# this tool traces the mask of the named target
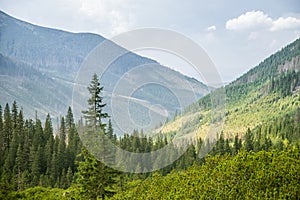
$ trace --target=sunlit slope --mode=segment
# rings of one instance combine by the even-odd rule
[[[226,138],[238,134],[244,134],[247,128],[251,129],[256,127],[260,124],[267,123],[277,118],[282,118],[287,115],[294,116],[296,109],[300,107],[300,39],[296,40],[281,50],[266,59],[257,66],[225,87],[226,97],[226,108],[224,111],[224,121],[222,130]],[[211,96],[214,92],[200,99],[197,103],[193,104],[185,111],[159,129],[162,133],[175,133],[187,138],[194,137],[205,136],[210,127],[212,119]]]

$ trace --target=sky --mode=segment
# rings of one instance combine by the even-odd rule
[[[74,32],[90,32],[99,34],[105,37],[110,38],[124,32],[139,28],[150,27],[161,28],[175,31],[190,38],[203,48],[214,63],[224,83],[232,81],[263,60],[300,36],[300,4],[298,0],[253,0],[249,1],[233,0],[190,0],[184,1],[176,0],[95,0],[3,0],[0,3],[0,9],[10,15],[19,19],[38,25]],[[197,79],[201,79],[192,67],[172,55],[156,52],[140,52],[140,54],[156,59],[162,64],[173,68]]]

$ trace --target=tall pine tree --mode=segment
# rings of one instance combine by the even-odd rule
[[[108,114],[103,111],[103,108],[106,104],[103,103],[103,98],[101,95],[101,93],[103,89],[100,85],[97,74],[94,74],[91,82],[88,88],[87,88],[91,96],[88,100],[88,106],[89,104],[88,110],[82,112],[87,123],[87,126],[92,128],[96,131],[100,129],[104,130],[106,124],[102,121],[106,118],[108,118]]]
[[[95,157],[85,150],[82,153],[85,161],[79,162],[77,177],[77,183],[80,187],[80,191],[85,197],[89,197],[91,199],[101,198],[103,199],[107,196],[113,194],[112,186],[115,182],[113,178],[115,177],[116,172],[101,162],[95,159]],[[103,89],[100,85],[98,78],[96,74],[94,74],[91,82],[88,88],[88,90],[91,96],[88,100],[88,104],[89,106],[88,110],[82,112],[86,121],[87,127],[88,132],[83,134],[90,134],[94,143],[93,144],[102,159],[107,159],[105,158],[112,156],[110,150],[106,148],[107,140],[105,135],[106,129],[106,124],[102,121],[109,116],[103,110],[104,106],[103,99],[100,94]]]

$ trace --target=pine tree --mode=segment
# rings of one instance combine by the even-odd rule
[[[15,164],[16,173],[17,176],[18,190],[22,190],[24,188],[23,186],[24,184],[22,178],[22,174],[24,170],[24,168],[23,163],[27,161],[25,160],[24,159],[23,150],[21,146],[22,145],[19,145],[17,150],[17,154]]]
[[[112,123],[110,119],[109,118],[108,124],[107,133],[106,134],[111,141],[112,139],[112,142],[116,142],[114,140],[115,138],[113,132]]]
[[[46,144],[44,150],[44,162],[43,171],[45,171],[47,176],[49,176],[50,175],[51,167],[52,156],[53,152],[54,140],[52,124],[50,115],[48,114],[47,114],[45,122],[44,131],[44,137],[46,141]],[[45,177],[48,179],[50,178],[49,177]],[[49,179],[48,181],[49,184]]]
[[[66,176],[67,187],[70,187],[72,183],[73,179],[73,173],[71,168],[69,166]]]
[[[52,188],[54,186],[59,175],[57,167],[58,163],[57,154],[58,153],[54,151],[52,155],[51,163],[50,176],[50,180]]]
[[[40,120],[38,119],[36,119],[35,132],[34,130],[33,140],[33,144],[35,148],[36,149],[37,149],[39,145],[44,146],[45,146],[46,140],[45,142],[43,131],[42,125]]]
[[[188,147],[187,152],[183,155],[185,156],[184,159],[184,163],[185,161],[184,165],[185,165],[184,167],[185,169],[192,165],[196,160],[196,156],[197,156],[196,152],[196,148],[195,148],[194,144],[192,144]],[[167,154],[166,156],[168,156]]]
[[[4,171],[5,169],[8,173],[7,174],[10,179],[11,183],[11,184],[15,185],[14,179],[13,178],[15,175],[13,169],[14,169],[16,154],[17,156],[17,151],[19,144],[18,136],[16,130],[14,130],[13,133],[12,141],[8,150],[8,154],[7,154],[4,166]]]
[[[88,110],[81,112],[83,113],[87,123],[88,127],[92,127],[96,131],[100,129],[104,130],[106,125],[103,121],[104,119],[108,117],[108,113],[103,112],[103,108],[106,104],[103,103],[103,97],[100,95],[103,89],[104,88],[100,86],[100,83],[98,79],[97,74],[94,74],[91,82],[88,88],[88,90],[91,96],[88,100],[88,104],[89,106]]]
[[[66,189],[68,186],[66,174],[66,170],[64,169],[63,169],[60,177],[59,180],[60,184],[59,182],[59,187],[62,188]]]
[[[65,129],[66,131],[64,117],[62,117],[61,120],[59,136],[59,141],[57,153],[57,163],[56,168],[57,166],[58,175],[61,175],[62,171],[66,168],[68,164],[66,160],[66,134]]]
[[[17,104],[15,100],[12,105],[12,123],[13,123],[12,125],[13,129],[16,129],[17,127],[18,110]]]
[[[29,128],[30,127],[28,127],[30,123],[26,120],[25,122],[24,129],[24,135],[23,152],[23,156],[24,156],[23,160],[27,161],[23,163],[24,171],[30,172],[29,171],[29,161],[28,163],[30,156],[30,146],[32,145],[31,141],[32,139],[30,135]]]
[[[249,128],[248,128],[246,133],[245,136],[245,147],[246,151],[250,151],[253,150],[253,135]]]
[[[229,153],[231,153],[231,149],[229,144],[229,140],[228,137],[225,141],[225,145],[224,149],[225,153],[231,154]]]
[[[53,129],[50,115],[48,114],[47,114],[44,127],[44,137],[47,142],[51,136],[52,138],[53,136]]]
[[[71,107],[69,107],[67,112],[66,119],[66,128],[69,129],[74,125],[74,119]]]
[[[233,153],[234,155],[238,153],[238,152],[242,146],[241,144],[241,140],[238,138],[238,134],[237,134],[234,139]]]
[[[7,103],[4,110],[4,119],[3,130],[3,134],[4,138],[3,136],[4,151],[8,149],[9,149],[10,144],[12,139],[12,127],[11,116],[10,109],[8,103]]]
[[[17,124],[17,129],[16,129],[19,140],[19,143],[23,146],[24,144],[25,134],[24,125],[24,121],[23,112],[24,111],[20,110],[18,115]]]
[[[84,161],[79,163],[77,177],[76,183],[80,186],[80,192],[85,198],[90,199],[105,198],[105,196],[110,196],[114,193],[112,189],[112,184],[114,184],[114,181],[110,175],[106,173],[105,166],[93,156],[84,148],[83,147],[82,156],[84,157]]]
[[[77,176],[78,176],[77,182],[81,188],[81,192],[86,196],[93,199],[99,197],[103,199],[113,193],[111,187],[114,182],[113,177],[115,176],[116,172],[104,164],[97,160],[86,151],[88,150],[84,150],[83,153],[84,161],[79,163]],[[88,110],[82,112],[86,121],[87,127],[88,132],[84,134],[90,134],[93,139],[94,144],[94,148],[96,148],[100,158],[107,161],[107,159],[112,159],[112,153],[107,147],[107,139],[109,139],[105,136],[106,128],[106,124],[102,121],[109,116],[103,110],[104,105],[103,98],[100,94],[103,89],[100,85],[98,78],[95,73],[92,80],[88,88],[89,92],[91,96],[88,100],[88,104],[89,106]]]
[[[67,138],[66,141],[66,155],[68,163],[67,166],[71,167],[71,170],[75,171],[75,165],[74,161],[76,158],[76,156],[79,152],[80,154],[81,145],[79,136],[75,126],[74,119],[71,107],[69,107],[67,112],[66,119]]]
[[[216,152],[214,153],[224,155],[225,151],[225,142],[223,132],[221,132],[220,137],[216,144]]]

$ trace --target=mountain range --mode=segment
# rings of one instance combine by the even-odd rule
[[[205,136],[212,122],[216,122],[222,125],[222,131],[227,138],[237,134],[243,135],[249,127],[253,129],[287,115],[294,115],[300,107],[299,99],[300,81],[299,75],[300,67],[300,39],[297,40],[278,51],[244,74],[223,88],[218,89],[209,94],[210,88],[198,81],[161,65],[155,60],[143,57],[129,51],[114,61],[101,80],[104,87],[105,101],[109,103],[113,96],[114,87],[118,81],[137,66],[150,65],[149,69],[137,70],[130,78],[143,79],[144,76],[168,80],[175,91],[184,96],[186,92],[195,94],[195,102],[188,98],[184,104],[185,110],[158,130],[163,133],[168,134],[180,133],[185,138]],[[54,117],[62,115],[72,103],[72,91],[78,71],[87,55],[98,45],[105,41],[111,42],[99,35],[87,33],[72,33],[33,25],[14,18],[0,11],[0,105],[16,100],[31,117],[35,115],[35,110],[42,117],[49,113]],[[181,110],[179,103],[173,93],[161,85],[153,84],[148,84],[134,91],[131,96],[118,96],[117,106],[122,107],[127,106],[130,111],[131,116],[138,128],[152,121],[147,114],[150,110],[155,111],[159,122]],[[212,107],[214,106],[213,98],[223,91],[225,96],[224,109],[221,118],[225,120],[215,119]],[[112,42],[109,51],[127,51]],[[192,90],[188,90],[173,80],[181,80],[186,82],[190,85]],[[83,105],[75,105],[83,109]],[[113,111],[108,109],[109,115]]]
[[[0,95],[0,104],[10,103],[15,100],[23,107],[24,112],[31,117],[35,116],[35,112],[43,119],[48,112],[54,118],[58,117],[66,112],[67,108],[72,105],[72,91],[77,75],[82,63],[88,54],[98,45],[104,42],[108,42],[112,44],[108,51],[119,51],[125,49],[99,35],[88,33],[73,33],[34,25],[14,18],[0,11]],[[100,81],[104,89],[104,94],[106,102],[110,102],[111,96],[114,90],[114,86],[123,75],[135,68],[146,64],[153,66],[148,69],[138,72],[137,76],[142,77],[146,74],[149,77],[159,78],[169,81],[173,88],[183,96],[189,93],[194,95],[196,99],[186,99],[186,102],[181,102],[185,107],[197,99],[208,93],[212,89],[193,78],[188,77],[176,71],[161,65],[155,60],[140,56],[132,52],[128,52],[113,62],[106,74]],[[137,124],[143,125],[149,123],[149,118],[145,115],[138,115],[142,112],[146,112],[153,105],[159,104],[159,107],[163,107],[164,114],[158,114],[160,120],[167,117],[166,114],[172,116],[178,110],[182,109],[178,102],[174,101],[174,94],[167,92],[166,88],[153,84],[149,84],[138,89],[130,96],[123,96],[119,98],[118,103],[122,105],[130,100],[130,107],[133,117]],[[189,89],[185,88],[181,85],[177,84],[177,80],[185,81],[190,87]]]

